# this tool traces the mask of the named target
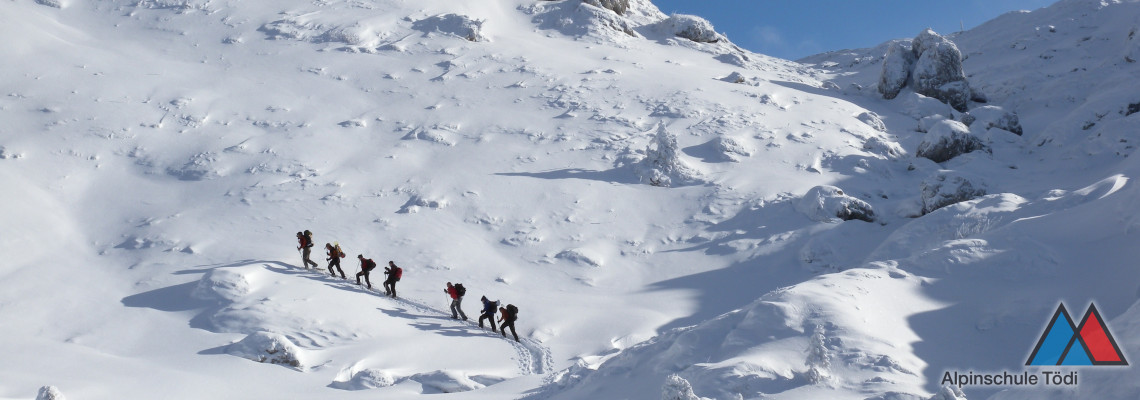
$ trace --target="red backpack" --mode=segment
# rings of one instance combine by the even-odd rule
[[[393,273],[395,277],[395,280],[398,281],[402,278],[402,268],[398,267],[395,267]]]

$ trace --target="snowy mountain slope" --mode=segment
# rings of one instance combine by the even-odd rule
[[[716,39],[698,19],[664,15],[647,1],[635,0],[621,14],[574,0],[476,2],[240,2],[194,1],[10,2],[0,8],[7,21],[0,52],[20,63],[6,63],[0,110],[0,178],[18,195],[6,199],[0,248],[15,256],[0,269],[3,352],[0,397],[27,398],[41,385],[54,384],[70,396],[102,398],[199,397],[410,397],[447,392],[453,398],[659,398],[669,375],[678,373],[702,396],[721,398],[866,398],[930,394],[944,369],[1017,367],[1057,301],[1096,302],[1117,330],[1130,332],[1131,320],[1121,316],[1135,300],[1126,266],[1137,221],[1126,212],[1135,201],[1132,162],[1112,146],[1034,148],[1051,114],[989,92],[1015,71],[971,82],[1024,117],[1025,137],[986,133],[992,153],[971,153],[940,165],[911,155],[923,136],[912,131],[922,113],[950,109],[919,99],[890,102],[829,89],[824,80],[865,79],[744,52],[725,40],[698,43],[673,34]],[[313,229],[318,245],[338,240],[349,255],[343,266],[350,279],[357,269],[353,254],[394,261],[407,270],[396,301],[299,267],[293,232]],[[448,318],[442,287],[451,280],[469,287],[464,309],[474,318],[480,294],[520,306],[520,345]],[[990,196],[946,207],[919,218],[921,185],[945,171],[984,179]],[[875,222],[840,221],[811,207],[816,185],[837,185],[844,193],[874,206]],[[253,349],[273,345],[285,366],[255,363]],[[1128,396],[1131,390],[1110,372],[1103,393]],[[666,176],[675,187],[651,186]]]
[[[31,2],[11,2],[3,8],[20,21],[4,28],[9,38],[2,51],[23,61],[6,65],[3,103],[5,183],[24,195],[10,201],[4,225],[22,227],[3,249],[23,255],[5,268],[5,290],[6,348],[4,396],[21,397],[43,384],[54,383],[71,395],[137,398],[200,376],[212,377],[179,393],[179,398],[329,394],[328,389],[363,388],[372,375],[409,383],[424,375],[432,382],[507,381],[469,395],[493,398],[541,381],[518,377],[550,368],[518,368],[510,342],[471,340],[472,330],[434,321],[439,316],[423,311],[383,312],[408,306],[298,277],[280,263],[296,266],[292,232],[307,228],[317,231],[317,244],[338,239],[349,253],[396,261],[410,272],[400,291],[408,298],[442,307],[442,283],[461,280],[473,289],[465,305],[470,314],[480,293],[521,305],[521,336],[550,350],[555,367],[639,342],[679,318],[705,319],[752,301],[766,289],[716,296],[722,284],[739,280],[728,273],[646,292],[645,285],[724,268],[749,269],[751,254],[731,251],[738,230],[706,233],[700,228],[761,199],[839,179],[837,175],[808,171],[823,158],[862,153],[853,143],[878,134],[851,117],[862,110],[777,83],[805,80],[791,63],[754,55],[748,77],[765,76],[776,81],[737,86],[717,79],[743,68],[716,60],[717,51],[660,35],[649,41],[602,29],[581,38],[542,28],[542,18],[562,18],[588,27],[600,9],[557,3],[506,2],[491,4],[330,2],[326,3],[132,2],[66,3],[57,8]],[[661,120],[678,136],[685,159],[701,173],[701,184],[667,190],[640,183],[634,163]],[[260,330],[285,335],[311,364],[294,370],[223,356],[226,346]],[[195,282],[230,268],[250,283],[250,291],[219,305],[193,297]],[[770,272],[769,289],[809,276],[793,263]],[[391,396],[432,391],[421,381],[380,389]],[[479,42],[463,40],[464,23],[486,19]],[[734,163],[714,144],[723,135],[739,145]],[[415,354],[391,353],[390,342],[409,343]],[[661,13],[637,2],[644,21]],[[851,124],[846,133],[831,137],[838,123]],[[437,328],[375,332],[417,325]]]

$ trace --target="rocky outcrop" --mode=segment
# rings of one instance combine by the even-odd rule
[[[909,51],[905,42],[896,42],[889,47],[883,65],[879,83],[879,90],[885,99],[894,99],[905,85],[910,87],[917,93],[937,99],[962,112],[966,112],[969,101],[974,98],[982,98],[974,93],[966,80],[962,65],[962,55],[954,43],[927,28],[910,42]]]

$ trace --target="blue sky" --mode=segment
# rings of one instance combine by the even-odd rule
[[[1053,4],[1055,0],[788,0],[650,0],[664,12],[698,15],[712,22],[718,32],[725,34],[736,44],[752,51],[794,60],[806,56],[839,49],[870,47],[891,39],[915,37],[922,29],[929,27],[940,33],[957,32],[962,24],[969,29],[1007,12],[1017,10],[1033,10]]]

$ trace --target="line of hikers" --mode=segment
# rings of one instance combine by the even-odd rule
[[[483,308],[478,323],[480,328],[484,328],[484,320],[489,320],[491,331],[499,333],[506,338],[506,329],[509,328],[515,340],[519,341],[515,326],[518,309],[512,303],[502,307],[500,301],[492,301],[482,295]],[[466,288],[461,284],[454,284],[447,282],[445,291],[451,299],[450,308],[453,319],[461,319],[467,322],[468,318],[461,308],[462,300],[466,293]],[[348,279],[340,265],[340,259],[347,257],[338,244],[326,243],[325,247],[327,255],[328,269],[331,276],[336,277],[338,271],[342,279]],[[297,232],[298,248],[302,253],[303,266],[307,269],[320,267],[317,263],[310,260],[311,249],[314,245],[311,231],[307,230],[301,232]],[[383,272],[387,277],[383,283],[385,294],[392,298],[397,298],[395,285],[402,277],[403,269],[397,266],[393,261],[389,261]],[[371,271],[377,267],[377,263],[359,253],[357,257],[361,264],[361,270],[356,275],[356,285],[362,285],[361,276],[368,289],[372,288],[369,276]],[[497,310],[501,314],[498,320],[502,324],[496,329],[495,314]]]

